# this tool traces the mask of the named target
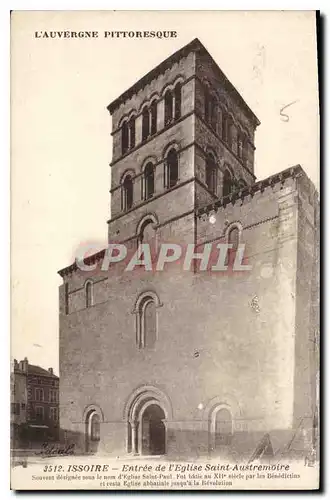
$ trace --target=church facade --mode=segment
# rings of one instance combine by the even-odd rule
[[[108,222],[108,241],[124,244],[130,254],[146,241],[157,251],[163,244],[194,245],[196,254],[203,251],[207,243],[225,242],[231,246],[226,261],[228,269],[239,244],[244,244],[249,272],[205,272],[194,266],[189,272],[173,266],[158,272],[145,272],[143,266],[126,273],[120,263],[105,271],[100,267],[105,251],[85,259],[90,271],[82,270],[76,262],[58,272],[64,280],[59,291],[60,343],[60,425],[67,440],[74,440],[78,449],[87,453],[105,453],[116,456],[219,457],[250,457],[259,449],[259,455],[306,454],[316,443],[317,421],[318,233],[318,200],[315,188],[299,165],[258,181],[254,174],[255,131],[260,122],[200,42],[196,39],[157,66],[108,106],[112,119],[113,152],[111,166],[111,218]]]

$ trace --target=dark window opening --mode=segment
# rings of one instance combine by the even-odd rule
[[[181,83],[177,83],[174,90],[175,102],[175,119],[179,119],[181,116]]]
[[[127,175],[123,183],[123,189],[122,193],[123,197],[122,202],[123,210],[128,210],[132,208],[133,202],[133,183],[132,179],[130,175]]]
[[[129,128],[130,142],[129,146],[131,149],[135,147],[135,117],[131,117],[130,121],[129,122]]]
[[[90,282],[89,281],[86,285],[86,291],[85,289],[86,297],[86,308],[91,307],[92,303],[92,283]]]
[[[216,448],[220,447],[224,445],[230,445],[232,438],[232,420],[231,415],[229,411],[225,409],[221,409],[217,412],[216,417],[215,440]]]
[[[165,94],[165,126],[171,123],[172,122],[173,114],[173,99],[172,92],[169,90],[167,90]]]
[[[209,122],[210,118],[210,97],[209,90],[206,88],[204,92],[204,117],[206,122]]]
[[[151,104],[151,135],[154,135],[157,131],[157,101],[153,101]]]
[[[146,106],[143,110],[142,115],[142,140],[144,141],[148,138],[150,133],[149,126],[149,111],[147,107]]]
[[[154,168],[152,164],[153,163],[148,163],[145,168],[144,172],[145,192],[145,199],[148,199],[153,196],[154,192]]]
[[[173,149],[171,149],[168,154],[167,157],[166,161],[167,169],[167,187],[171,188],[172,187],[178,182],[178,157],[177,152]]]
[[[224,174],[223,181],[223,196],[227,196],[228,195],[232,192],[233,188],[232,177],[229,171],[227,169]]]
[[[248,142],[247,137],[244,136],[243,140],[242,151],[242,157],[244,165],[247,165],[248,157]]]
[[[212,193],[216,193],[216,188],[217,168],[216,163],[212,155],[208,155],[206,162],[206,183],[208,187],[208,188]]]
[[[128,148],[128,125],[126,121],[125,121],[122,126],[122,154],[124,154],[127,152]]]

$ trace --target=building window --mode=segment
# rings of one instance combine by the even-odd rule
[[[138,314],[139,327],[138,328],[138,337],[137,342],[139,348],[150,348],[154,347],[156,340],[156,306],[153,297],[149,296],[145,296],[141,301],[139,305]]]
[[[122,125],[121,135],[122,153],[123,154],[124,154],[128,151],[129,139],[129,135],[128,124],[126,120]]]
[[[212,193],[216,194],[217,186],[217,166],[214,158],[212,154],[208,154],[206,161],[206,183],[208,188]]]
[[[228,235],[228,244],[232,244],[232,247],[228,249],[228,252],[227,257],[225,263],[226,266],[233,263],[235,259],[239,243],[240,233],[238,226],[234,226],[229,230]]]
[[[57,402],[57,391],[55,390],[50,390],[49,393],[49,402]]]
[[[37,420],[43,420],[44,418],[44,408],[41,406],[36,406],[35,409],[35,415]]]
[[[205,120],[212,128],[215,132],[217,129],[217,103],[215,98],[207,87],[206,87],[204,91],[204,114]]]
[[[216,415],[215,426],[215,449],[220,448],[223,446],[227,446],[231,444],[233,432],[232,429],[232,418],[229,410],[225,408],[222,408],[217,411]]]
[[[23,411],[24,410],[26,409],[26,404],[25,403],[21,403],[21,407]]]
[[[148,199],[152,197],[154,194],[154,167],[153,165],[150,161],[146,166],[144,170],[143,182],[144,184],[144,199]]]
[[[35,391],[35,400],[38,401],[42,401],[40,402],[44,401],[44,393],[43,388],[36,388]]]
[[[129,148],[131,149],[135,147],[135,118],[136,117],[132,116],[129,121],[128,127],[129,129]]]
[[[55,421],[55,422],[58,421],[58,408],[56,407],[51,407],[50,410],[50,415],[49,413],[50,420]]]
[[[181,97],[182,87],[180,82],[178,82],[175,87],[174,89],[175,109],[175,120],[179,119],[181,116],[181,103],[182,99]]]
[[[233,183],[232,176],[229,170],[227,169],[224,174],[223,181],[223,195],[224,197],[229,195],[233,190]]]
[[[166,126],[172,122],[173,114],[173,98],[171,90],[167,90],[165,94],[165,126]]]
[[[91,441],[99,441],[100,439],[100,416],[95,412],[93,412],[90,417],[90,437]]]
[[[155,99],[151,104],[150,110],[151,120],[151,135],[154,135],[157,131],[157,102]]]
[[[222,137],[223,141],[227,143],[229,147],[232,147],[232,120],[230,116],[224,111],[223,110],[222,119]]]
[[[146,141],[149,136],[150,132],[149,113],[147,106],[146,105],[143,109],[142,114],[142,141]]]
[[[242,153],[242,157],[243,163],[246,167],[248,160],[248,140],[246,136],[244,136],[243,140]]]
[[[175,149],[171,149],[168,153],[166,158],[165,167],[165,187],[170,188],[176,185],[178,181],[179,168],[178,161],[178,155],[176,150]]]
[[[20,415],[20,404],[18,403],[11,403],[11,411],[12,415]]]
[[[88,308],[92,306],[93,304],[93,285],[91,281],[87,281],[85,285],[85,296],[86,308]]]
[[[133,181],[131,175],[126,175],[126,176],[123,182],[122,189],[122,209],[124,210],[128,210],[132,208],[133,202]]]
[[[241,132],[238,132],[237,141],[237,154],[240,159],[242,159],[243,155],[243,136]]]

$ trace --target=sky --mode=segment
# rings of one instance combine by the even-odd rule
[[[32,11],[12,13],[11,44],[11,145],[12,333],[11,358],[23,359],[26,355],[31,363],[58,371],[58,286],[62,283],[58,270],[73,262],[75,250],[81,242],[92,241],[104,246],[107,240],[107,221],[110,216],[111,119],[106,106],[156,65],[196,37],[203,43],[214,59],[260,120],[256,135],[255,174],[260,179],[299,163],[319,189],[319,128],[315,17],[313,12],[281,11],[260,12],[202,11],[123,12],[101,11]],[[103,32],[114,30],[177,30],[177,39],[125,39],[103,38]],[[100,31],[99,39],[57,39],[35,38],[35,31]],[[281,114],[281,109],[289,104],[284,112],[289,116],[288,122]]]

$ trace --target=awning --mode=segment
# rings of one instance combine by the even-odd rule
[[[34,428],[45,428],[43,429],[48,428],[46,429],[50,428],[46,425],[36,425],[30,424],[29,427]]]

